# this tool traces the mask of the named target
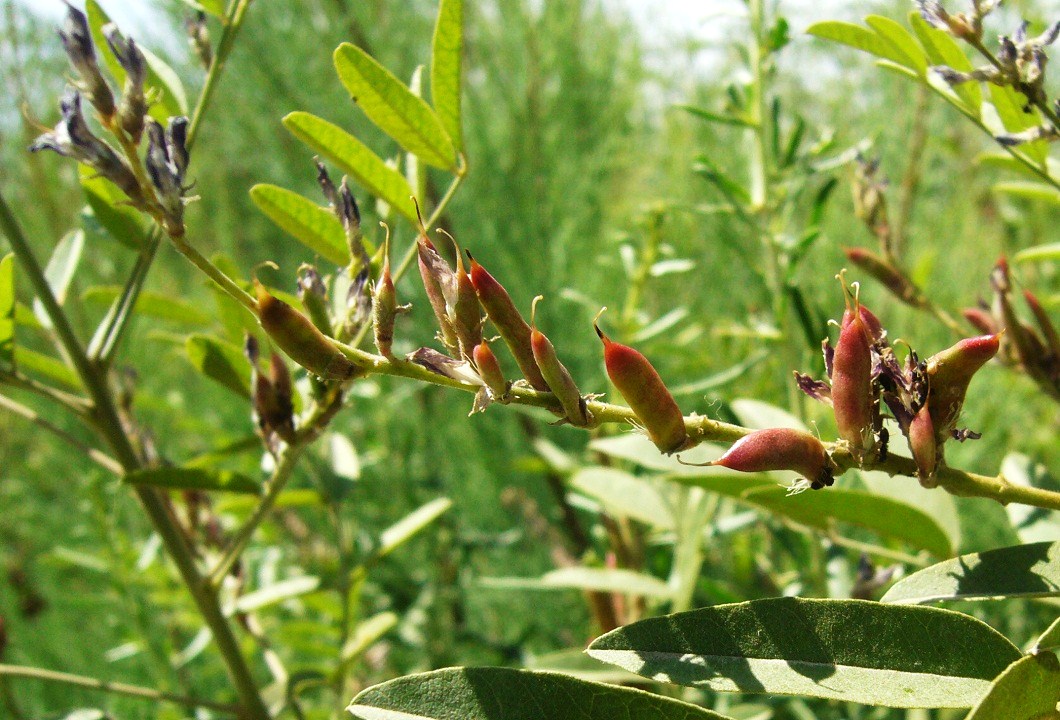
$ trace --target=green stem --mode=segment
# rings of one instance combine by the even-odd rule
[[[120,476],[123,474],[122,466],[113,458],[105,453],[84,443],[66,431],[45,419],[32,409],[0,394],[0,407],[52,433],[74,448],[78,450],[95,463],[113,474]]]
[[[163,701],[194,708],[199,707],[231,714],[238,713],[239,708],[234,706],[133,685],[33,667],[0,664],[0,677],[13,677],[59,683],[116,694],[156,701]]]
[[[184,234],[181,232],[168,235],[174,246],[181,254],[219,286],[223,290],[249,310],[252,314],[257,315],[257,303],[255,299],[195,248],[189,244]]]
[[[31,378],[22,375],[14,371],[0,370],[0,385],[6,385],[35,394],[58,404],[82,418],[86,417],[90,409],[90,403],[83,398],[51,387]]]

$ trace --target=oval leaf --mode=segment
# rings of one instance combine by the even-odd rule
[[[1060,261],[1060,243],[1051,243],[1034,246],[1017,252],[1013,257],[1015,261],[1019,262]]]
[[[984,599],[1008,597],[1037,597],[1060,596],[1060,542],[1040,542],[963,555],[923,569],[899,581],[882,598],[883,602],[916,604],[942,601]]]
[[[911,65],[912,61],[906,54],[878,34],[868,29],[855,24],[841,21],[826,21],[813,24],[805,31],[809,34],[827,40],[840,43],[907,67]]]
[[[420,98],[415,95],[396,77],[361,49],[349,43],[344,43],[335,51],[334,62],[340,80],[371,121],[396,141],[401,147],[431,165],[453,171],[457,170],[456,155],[454,145],[437,114]]]
[[[110,236],[127,247],[138,249],[143,245],[147,232],[139,212],[124,203],[124,195],[113,183],[99,175],[92,169],[84,165],[80,165],[80,182],[88,204],[94,218]]]
[[[660,529],[674,529],[674,519],[671,510],[660,495],[659,491],[650,482],[614,468],[590,467],[576,472],[569,481],[571,488],[597,500],[608,513],[615,516],[631,518]]]
[[[431,96],[436,113],[458,152],[462,149],[462,126],[461,103],[463,38],[463,0],[441,0],[433,38],[431,68]]]
[[[344,266],[351,262],[344,229],[338,219],[328,210],[292,191],[271,184],[257,184],[250,189],[250,196],[259,209],[276,224],[314,252],[339,266]]]
[[[383,200],[411,222],[417,222],[415,207],[411,199],[413,191],[409,183],[403,175],[391,167],[358,139],[335,125],[312,114],[300,111],[291,113],[282,120],[283,124],[293,135],[315,151],[340,167],[370,193]]]
[[[890,606],[868,601],[777,598],[713,607],[640,621],[613,631],[595,640],[587,651],[590,656],[656,680],[717,690],[809,696],[894,707],[971,707],[985,695],[993,679],[1020,655],[1019,650],[989,626],[967,615],[934,608]]]
[[[280,581],[241,596],[234,602],[233,609],[238,612],[252,612],[268,606],[316,591],[320,585],[320,578],[315,576],[301,576]]]
[[[909,22],[932,64],[947,66],[962,72],[970,72],[973,68],[972,64],[956,42],[948,33],[930,26],[915,10],[909,13]],[[953,91],[963,100],[965,108],[976,120],[981,115],[982,98],[981,89],[978,82],[969,82],[954,86]]]
[[[998,677],[988,693],[965,720],[1044,720],[1058,717],[1057,706],[1060,696],[1060,662],[1055,654],[1047,651],[1036,655],[1029,655],[1013,663]]]
[[[14,345],[14,364],[22,370],[27,370],[50,380],[56,381],[72,389],[79,390],[83,387],[79,376],[65,364],[59,360],[21,345]]]
[[[10,366],[14,364],[15,324],[15,314],[16,302],[14,280],[14,260],[13,253],[9,253],[0,262],[0,363]]]
[[[44,271],[45,277],[57,302],[60,306],[65,304],[68,290],[79,263],[84,245],[85,235],[82,230],[75,230],[67,233],[56,245]],[[33,305],[34,313],[43,327],[48,329],[52,328],[52,322],[40,300],[35,299]]]
[[[927,59],[923,50],[914,37],[900,24],[889,18],[877,15],[870,15],[865,18],[866,24],[870,27],[899,53],[907,58],[906,62],[902,64],[915,69],[921,77],[926,73],[927,65]]]
[[[188,489],[256,494],[260,494],[261,485],[250,477],[232,471],[185,467],[162,467],[132,472],[124,476],[123,480],[128,483],[184,490]]]
[[[699,707],[635,689],[608,685],[576,679],[565,675],[504,668],[451,668],[399,678],[367,689],[357,695],[347,709],[354,717],[364,720],[561,720],[661,720],[726,720],[723,716]]]
[[[250,398],[250,365],[239,348],[232,344],[211,336],[195,334],[188,337],[185,343],[187,355],[193,366],[200,372],[242,398]]]

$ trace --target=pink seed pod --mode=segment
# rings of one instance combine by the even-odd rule
[[[570,373],[560,360],[551,341],[536,327],[536,306],[543,297],[539,295],[533,300],[531,316],[531,348],[538,368],[562,407],[568,421],[576,427],[587,427],[592,417],[589,412],[575,382]]]
[[[812,489],[819,489],[833,484],[833,465],[823,444],[814,436],[803,431],[789,428],[771,428],[752,432],[734,443],[723,456],[709,464],[743,472],[760,472],[786,470],[797,472],[809,481]]]
[[[446,262],[438,253],[434,245],[422,232],[417,241],[417,252],[418,266],[428,300],[433,310],[439,325],[439,337],[448,350],[453,353],[458,353],[458,340],[447,311],[445,296],[450,293],[455,280],[452,270]]]
[[[997,325],[992,315],[988,311],[978,307],[962,309],[962,316],[976,329],[985,334],[994,334],[998,330]]]
[[[497,358],[490,348],[487,341],[483,340],[474,349],[472,353],[472,360],[479,375],[495,400],[499,400],[507,395],[509,387]]]
[[[939,443],[936,438],[934,427],[928,404],[925,404],[915,415],[909,425],[908,432],[908,443],[917,467],[919,482],[926,488],[936,487],[935,473],[939,459]]]
[[[872,381],[872,361],[871,338],[882,330],[877,319],[861,306],[855,296],[853,308],[848,307],[844,314],[833,360],[831,397],[833,402],[833,409],[840,437],[847,443],[851,452],[859,463],[866,452],[874,446],[873,426],[876,409]]]
[[[937,443],[941,445],[950,436],[960,414],[971,378],[982,366],[997,354],[1000,344],[1001,333],[963,339],[949,348],[934,355],[927,360],[926,369],[929,392],[927,405],[931,416]]]

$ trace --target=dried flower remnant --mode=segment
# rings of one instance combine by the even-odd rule
[[[579,427],[588,427],[592,418],[572,376],[559,359],[552,343],[536,326],[536,306],[543,297],[539,295],[533,300],[531,318],[531,346],[535,361],[542,375],[561,405],[568,421],[573,425]]]
[[[719,459],[701,465],[717,466],[748,473],[786,470],[797,472],[805,478],[811,489],[820,489],[834,484],[834,467],[822,442],[811,434],[793,428],[770,428],[751,432],[732,445]]]
[[[605,368],[611,381],[628,404],[653,443],[664,453],[671,454],[686,448],[691,442],[686,430],[683,416],[679,407],[658,373],[645,356],[633,348],[613,341],[601,331],[594,320],[594,328],[603,343]]]
[[[103,119],[107,120],[114,115],[115,107],[113,96],[110,88],[100,72],[86,15],[64,0],[67,7],[67,13],[62,27],[59,31],[60,38],[72,66],[79,76],[78,85]]]
[[[983,31],[982,20],[997,7],[1001,4],[1001,0],[972,0],[969,13],[949,13],[938,0],[914,0],[917,6],[921,16],[927,23],[956,37],[972,43],[977,43],[982,39]]]
[[[148,118],[146,127],[148,139],[148,146],[145,158],[145,166],[157,199],[164,213],[168,233],[175,235],[183,234],[183,216],[185,201],[184,175],[188,159],[186,145],[186,120],[182,118],[171,118],[165,131],[157,121]]]
[[[147,76],[147,61],[134,39],[124,37],[115,24],[109,23],[103,27],[102,31],[111,52],[125,71],[126,77],[117,114],[118,123],[135,144],[139,143],[144,127],[144,119],[148,109],[145,93],[145,84]]]
[[[288,369],[280,356],[274,352],[271,353],[268,374],[262,373],[259,366],[259,349],[257,339],[251,335],[247,335],[244,347],[244,352],[252,368],[252,397],[254,414],[259,432],[271,451],[276,451],[274,436],[291,443],[294,438],[293,409],[293,389]]]

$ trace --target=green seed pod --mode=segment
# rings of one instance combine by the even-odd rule
[[[286,303],[273,296],[259,283],[255,280],[255,292],[257,297],[259,323],[272,340],[294,361],[314,374],[326,380],[345,380],[364,372],[333,345],[331,341],[305,316]]]
[[[507,291],[468,252],[470,263],[470,279],[481,304],[490,320],[495,326],[510,350],[525,378],[534,389],[545,391],[549,391],[550,387],[542,375],[535,361],[530,339],[531,329],[519,312]]]
[[[574,426],[585,427],[590,423],[591,416],[579,391],[570,373],[560,361],[550,340],[536,328],[536,304],[543,297],[539,295],[533,300],[531,323],[531,346],[534,358],[538,368],[562,407],[568,421]]]
[[[509,387],[499,363],[496,357],[490,348],[488,342],[484,340],[473,349],[472,360],[479,375],[492,395],[494,400],[499,400],[507,394]]]
[[[968,386],[973,375],[999,351],[1001,333],[963,339],[949,348],[934,355],[927,360],[926,373],[928,380],[928,405],[937,443],[940,447],[952,434],[961,411]]]
[[[929,405],[925,404],[913,418],[908,429],[908,443],[917,467],[919,482],[925,487],[935,487],[937,483],[934,478],[939,458],[939,450],[940,446],[935,433]]]
[[[754,431],[734,443],[722,457],[708,464],[724,467],[742,472],[760,472],[786,470],[797,472],[809,481],[812,489],[819,489],[833,484],[833,466],[822,443],[811,434],[791,428],[771,428]]]
[[[603,343],[605,367],[609,378],[629,405],[655,445],[664,453],[671,454],[685,448],[690,442],[680,408],[657,372],[644,355],[630,347],[611,341],[594,322],[594,328]]]
[[[872,381],[872,355],[870,338],[876,333],[866,321],[859,302],[856,297],[853,308],[848,307],[844,314],[833,360],[831,397],[833,401],[833,410],[840,437],[846,442],[855,458],[860,463],[865,452],[872,449],[875,443],[873,431],[876,406]]]

